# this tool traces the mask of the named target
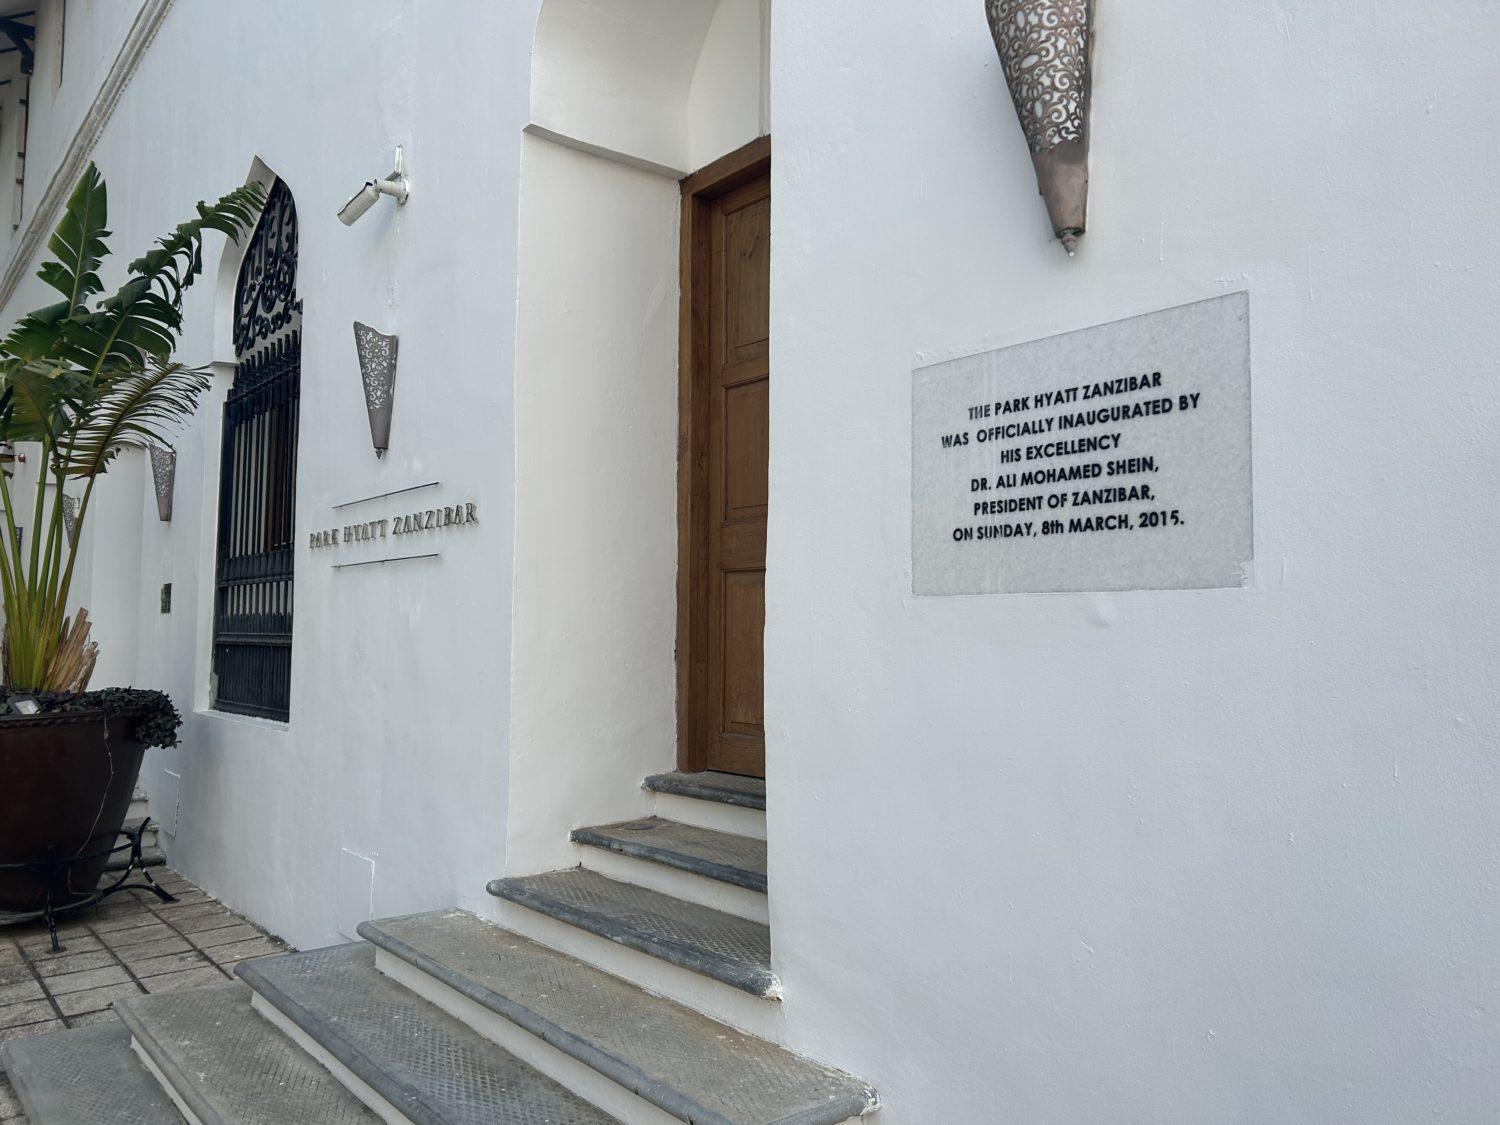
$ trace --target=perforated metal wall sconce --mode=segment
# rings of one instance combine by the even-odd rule
[[[988,20],[1014,106],[1030,149],[1037,179],[1055,234],[1071,257],[1086,227],[1091,69],[1093,38],[1093,0],[985,0]]]
[[[363,386],[372,441],[377,458],[382,458],[389,445],[399,338],[395,335],[383,334],[367,324],[355,321],[353,327]]]
[[[163,522],[168,522],[172,519],[176,456],[174,449],[151,445],[148,448],[152,471],[153,484],[159,519]]]
[[[78,499],[65,493],[61,495],[62,512],[64,527],[69,544],[76,547],[78,530],[77,520],[79,505]]]

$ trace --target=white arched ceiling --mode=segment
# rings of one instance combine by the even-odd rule
[[[766,25],[768,0],[546,0],[539,17],[533,53],[530,132],[576,147],[674,176],[682,176],[768,131],[766,117]]]

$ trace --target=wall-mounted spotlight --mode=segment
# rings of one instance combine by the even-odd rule
[[[410,193],[410,186],[404,171],[403,147],[397,146],[394,170],[387,176],[379,180],[370,180],[337,212],[339,220],[347,226],[351,226],[365,214],[379,199],[381,195],[388,195],[394,198],[399,206],[406,202]]]

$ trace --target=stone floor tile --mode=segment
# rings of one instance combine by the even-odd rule
[[[156,940],[114,949],[117,956],[129,964],[148,959],[173,954],[189,952],[192,948],[186,939],[173,934]]]
[[[0,1076],[0,1121],[10,1121],[22,1115],[22,1108],[7,1078]]]
[[[8,1028],[37,1023],[56,1018],[56,1012],[49,1001],[44,999],[34,1000],[6,1005],[0,1008],[0,1028]]]
[[[132,973],[139,978],[145,978],[202,966],[207,963],[204,954],[191,950],[187,952],[141,959],[124,958]]]
[[[22,958],[19,947],[9,940],[0,943],[0,966],[6,966],[20,963]]]
[[[143,926],[160,924],[160,920],[148,910],[143,908],[137,911],[98,917],[92,920],[91,927],[94,933],[101,936]]]
[[[247,958],[272,955],[288,951],[284,945],[269,938],[257,938],[207,950],[208,955],[220,966],[225,966]]]
[[[105,946],[116,951],[131,946],[177,936],[176,931],[165,923],[154,921],[149,924],[117,931],[108,932],[101,935]]]
[[[134,982],[129,981],[58,996],[56,999],[58,1007],[66,1018],[106,1009],[117,999],[128,998],[141,995],[141,989]]]
[[[169,924],[185,935],[191,935],[225,927],[240,924],[244,919],[222,908],[219,912],[199,914],[180,919],[175,917],[169,917]]]
[[[116,963],[114,956],[108,950],[99,950],[76,953],[65,953],[49,959],[34,962],[35,971],[45,979],[66,974],[76,973],[85,970],[105,967]]]
[[[200,891],[183,892],[171,891],[174,896],[175,901],[169,902],[154,900],[153,908],[159,912],[187,911],[195,907],[215,906],[220,904],[204,892]]]
[[[113,1022],[119,1020],[111,1008],[83,1013],[75,1016],[71,1016],[66,1019],[67,1026],[71,1029],[88,1026],[99,1023]]]
[[[35,975],[27,964],[23,963],[0,966],[0,985],[8,985],[35,979]]]
[[[66,935],[60,934],[60,943],[66,947],[62,952],[52,952],[50,938],[45,937],[23,945],[26,955],[35,963],[77,953],[102,950],[103,946],[99,938],[85,932]]]
[[[57,996],[118,983],[129,981],[130,977],[124,968],[113,964],[109,966],[46,979],[46,986],[53,995]]]
[[[41,985],[32,978],[9,984],[0,985],[0,1005],[14,1003],[19,1001],[43,998],[45,994]]]
[[[200,968],[194,968],[172,973],[146,978],[141,982],[151,994],[156,994],[176,991],[180,989],[223,983],[227,978],[226,973],[211,965],[206,965]]]
[[[205,950],[246,940],[265,937],[264,932],[249,923],[241,922],[230,926],[206,931],[191,933],[189,937],[193,944]]]
[[[56,1031],[65,1030],[65,1023],[60,1019],[53,1019],[48,1021],[0,1029],[0,1043],[22,1036],[34,1034],[46,1034]]]

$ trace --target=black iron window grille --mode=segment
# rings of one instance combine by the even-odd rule
[[[224,406],[217,550],[213,669],[213,705],[217,710],[282,720],[289,719],[294,572],[295,494],[301,361],[301,302],[296,295],[297,221],[291,194],[279,179],[272,188],[241,267],[237,286],[234,335],[237,359],[234,380]]]

